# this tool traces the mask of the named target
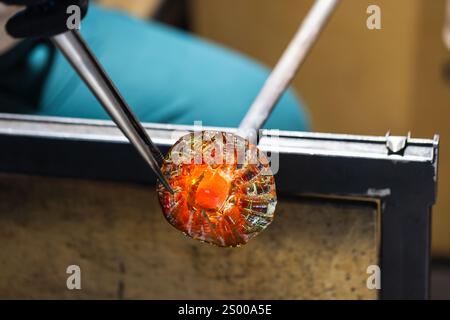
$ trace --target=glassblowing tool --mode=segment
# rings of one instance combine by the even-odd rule
[[[104,108],[123,133],[138,151],[155,173],[162,184],[170,193],[173,193],[172,188],[162,173],[159,166],[163,158],[160,151],[150,138],[145,130],[107,74],[98,61],[78,31],[73,30],[54,36],[52,39],[53,43],[60,49],[63,54]]]
[[[290,43],[265,83],[263,87],[239,126],[239,132],[242,137],[252,138],[251,141],[256,141],[256,135],[265,123],[282,95],[288,87],[316,41],[338,4],[340,0],[317,0],[307,15]]]

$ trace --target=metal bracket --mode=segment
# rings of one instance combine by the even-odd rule
[[[380,250],[380,260],[382,273],[380,299],[426,299],[429,294],[429,265],[431,230],[431,210],[436,198],[439,137],[435,136],[433,140],[406,137],[345,135],[280,131],[275,145],[271,140],[276,131],[262,130],[260,150],[279,154],[280,169],[276,176],[278,194],[282,195],[305,194],[327,197],[342,197],[361,198],[379,202],[380,217],[379,230],[381,235]],[[4,114],[0,114],[0,172],[139,183],[144,184],[156,184],[155,177],[117,128],[111,121]],[[164,153],[184,134],[197,130],[194,126],[159,124],[144,124],[145,128]],[[236,132],[234,128],[214,128],[221,131]],[[387,150],[401,152],[401,156],[389,154]]]
[[[388,154],[390,154],[403,155],[408,143],[408,142],[411,138],[411,132],[408,132],[407,136],[391,136],[389,131],[386,135],[386,147],[388,150]]]

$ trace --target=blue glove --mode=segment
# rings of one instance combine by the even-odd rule
[[[9,35],[15,38],[46,37],[50,37],[64,32],[68,30],[67,23],[69,16],[66,9],[73,4],[79,6],[81,15],[81,19],[86,15],[89,3],[89,0],[0,0],[0,2],[9,5],[15,5],[26,6],[26,8],[10,18],[6,25],[6,29]]]

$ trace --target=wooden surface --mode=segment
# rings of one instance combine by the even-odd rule
[[[222,249],[187,238],[168,224],[161,213],[154,189],[148,186],[38,177],[0,175],[0,298],[49,298],[77,299],[84,298],[121,299],[286,299],[377,298],[377,292],[366,289],[366,266],[377,263],[376,212],[372,205],[366,205],[292,198],[282,198],[277,208],[275,221],[264,232],[242,248]],[[66,267],[73,264],[81,266],[82,290],[69,291],[66,287]]]

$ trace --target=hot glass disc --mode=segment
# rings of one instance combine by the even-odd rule
[[[158,187],[159,199],[166,219],[176,228],[193,238],[223,247],[243,245],[263,230],[272,222],[277,201],[275,182],[268,159],[257,147],[241,137],[228,133],[212,131],[204,131],[189,134],[181,137],[168,153],[161,169],[175,192],[171,194],[160,183]]]

